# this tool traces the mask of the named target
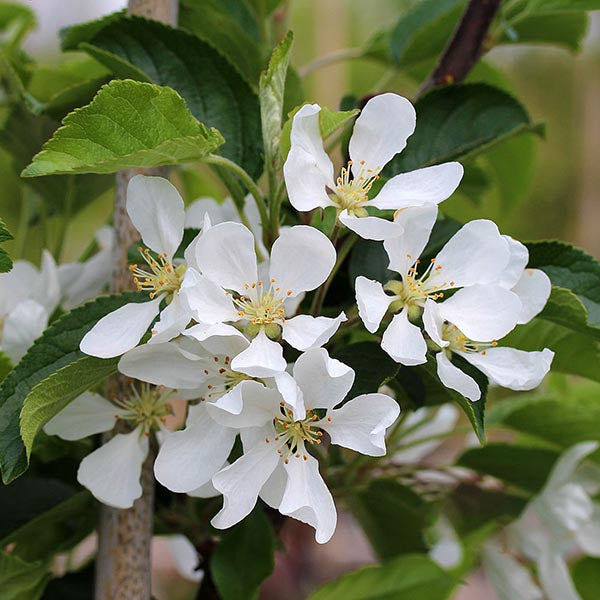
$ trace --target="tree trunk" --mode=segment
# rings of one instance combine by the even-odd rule
[[[121,510],[102,505],[98,529],[98,552],[96,564],[95,600],[151,600],[151,546],[153,523],[154,484],[153,469],[156,447],[152,442],[148,457],[142,466],[141,483],[143,492],[141,498],[136,501],[131,509]],[[111,291],[118,292],[133,289],[133,281],[128,269],[127,258],[128,247],[140,237],[126,213],[126,192],[129,181],[135,174],[159,175],[166,176],[166,168],[152,169],[131,169],[118,173],[116,177],[116,192],[114,212],[115,244],[113,251],[113,267]],[[129,0],[128,13],[139,15],[173,25],[177,24],[178,0]],[[128,378],[118,375],[109,380],[109,394],[121,395],[129,386]]]

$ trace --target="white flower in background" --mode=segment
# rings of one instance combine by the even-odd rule
[[[375,333],[388,310],[394,314],[382,337],[382,348],[396,361],[408,367],[426,362],[427,345],[420,327],[412,323],[422,316],[426,302],[434,303],[444,298],[444,290],[494,283],[507,267],[510,255],[507,243],[500,234],[495,224],[487,220],[477,220],[467,223],[450,239],[431,263],[419,272],[419,258],[427,243],[437,215],[436,207],[426,206],[405,209],[399,213],[397,220],[406,232],[401,236],[385,240],[384,246],[390,260],[389,269],[398,273],[402,280],[393,280],[384,284],[361,276],[357,277],[355,284],[359,314],[368,331]],[[480,300],[487,313],[494,313],[493,332],[496,337],[506,334],[515,326],[522,304],[515,293],[498,285],[487,285],[487,294],[473,294],[465,289],[454,294],[466,293],[477,304]],[[469,333],[478,333],[478,321],[473,320]]]
[[[164,430],[163,420],[172,412],[168,401],[172,394],[172,390],[156,390],[144,385],[139,392],[132,386],[132,395],[114,403],[95,393],[85,392],[49,421],[44,427],[45,434],[56,435],[65,440],[78,440],[94,434],[111,431],[117,419],[124,421],[133,429],[127,433],[119,433],[83,459],[78,469],[77,478],[97,499],[107,505],[118,508],[130,508],[143,492],[140,482],[141,469],[149,450],[149,433]]]
[[[248,348],[249,342],[241,333],[231,326],[219,324],[214,326],[196,325],[184,332],[187,338],[177,343],[171,342],[140,346],[124,354],[119,363],[119,371],[128,376],[157,385],[162,385],[176,389],[179,397],[199,400],[199,404],[189,406],[185,428],[180,431],[163,433],[159,452],[154,465],[155,476],[160,483],[175,492],[206,496],[199,488],[209,483],[211,478],[225,463],[233,446],[238,431],[214,421],[206,406],[214,403],[237,415],[242,411],[243,402],[246,395],[256,393],[255,388],[261,389],[263,385],[244,374],[233,370],[232,363],[236,356]]]
[[[463,167],[455,161],[396,175],[385,183],[375,198],[368,198],[371,188],[383,168],[394,156],[405,148],[409,136],[414,132],[416,121],[415,109],[407,99],[392,93],[377,95],[368,101],[355,123],[349,146],[350,161],[338,178],[334,180],[334,166],[324,150],[319,128],[319,113],[321,109],[317,104],[303,106],[293,118],[291,134],[291,148],[284,166],[284,175],[290,202],[298,211],[309,211],[319,207],[337,207],[340,222],[365,239],[381,240],[401,234],[403,229],[398,224],[378,217],[368,216],[367,208],[399,210],[410,206],[435,205],[449,197],[459,185],[463,174]]]
[[[161,317],[154,326],[149,344],[167,341],[180,334],[190,321],[190,310],[180,292],[183,282],[197,274],[194,269],[193,251],[186,251],[185,260],[176,262],[173,257],[183,238],[185,216],[183,200],[173,185],[164,178],[139,175],[131,179],[127,192],[127,211],[134,225],[140,233],[146,248],[139,248],[146,265],[143,269],[134,264],[130,267],[138,290],[149,293],[149,302],[127,304],[102,318],[83,338],[80,347],[86,354],[103,358],[118,356],[136,346],[159,313]],[[151,250],[158,254],[157,259],[152,255]],[[160,306],[164,301],[167,305],[161,310]]]
[[[201,235],[196,245],[196,261],[203,275],[188,279],[182,286],[195,320],[202,323],[245,322],[245,332],[252,340],[250,347],[232,360],[232,369],[254,377],[267,377],[286,369],[282,346],[275,340],[280,337],[295,348],[302,351],[325,344],[346,318],[343,312],[336,318],[318,317],[303,315],[287,318],[293,312],[304,292],[314,290],[326,280],[334,265],[336,258],[335,248],[327,237],[316,229],[308,226],[295,226],[283,231],[272,247],[268,275],[263,279],[259,277],[253,235],[244,225],[228,222],[214,226]]]
[[[244,450],[243,456],[213,476],[213,486],[224,495],[223,509],[211,520],[214,527],[228,528],[241,520],[251,512],[259,496],[270,506],[283,514],[307,523],[316,529],[316,541],[323,544],[330,539],[336,527],[337,516],[333,499],[319,472],[318,460],[310,453],[310,448],[320,445],[324,430],[328,433],[332,443],[372,456],[385,456],[385,433],[398,417],[400,410],[395,400],[379,393],[358,396],[336,409],[348,393],[354,382],[354,370],[330,357],[325,349],[318,348],[307,351],[299,357],[293,368],[293,377],[284,372],[277,377],[277,389],[255,388],[257,394],[244,396],[244,409],[236,415],[212,405],[208,407],[215,419],[228,426],[240,428]]]
[[[47,326],[50,317],[58,305],[60,294],[58,272],[54,259],[48,251],[43,250],[40,270],[26,260],[16,260],[10,273],[0,274],[0,349],[16,364],[32,344],[42,333]]]
[[[170,552],[177,573],[184,579],[194,582],[200,582],[204,575],[204,571],[199,568],[200,560],[199,555],[194,546],[186,536],[179,534],[174,535],[154,536],[153,540],[164,540]]]
[[[61,306],[68,311],[88,300],[96,297],[109,285],[112,269],[112,253],[114,242],[114,231],[112,227],[106,226],[97,231],[95,236],[100,250],[83,263],[78,262],[61,264],[58,268],[61,294]]]
[[[522,303],[517,295],[500,286],[475,285],[458,291],[446,301],[438,303],[428,299],[425,305],[423,320],[426,332],[441,351],[436,352],[437,371],[439,378],[445,386],[455,390],[472,401],[479,400],[481,392],[475,380],[450,361],[452,354],[459,355],[483,372],[493,384],[520,391],[533,389],[538,386],[549,370],[555,353],[547,348],[541,351],[529,352],[507,347],[499,347],[496,341],[515,327],[521,314],[530,308],[522,308]],[[548,299],[546,294],[541,305]],[[505,296],[512,295],[513,299]]]
[[[593,499],[600,489],[599,478],[586,478],[582,471],[582,461],[599,448],[598,442],[584,442],[572,446],[556,462],[543,489],[527,506],[517,521],[506,528],[510,547],[535,562],[541,586],[549,600],[580,600],[571,579],[565,557],[578,551],[591,556],[600,556],[600,504]]]

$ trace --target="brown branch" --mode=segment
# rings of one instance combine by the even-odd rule
[[[418,96],[422,95],[428,90],[434,87],[463,81],[469,72],[479,59],[484,51],[484,44],[489,27],[500,5],[501,0],[469,0],[467,7],[449,43],[432,73],[420,90]]]

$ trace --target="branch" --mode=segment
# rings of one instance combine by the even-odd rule
[[[484,43],[488,29],[500,5],[501,0],[469,0],[467,7],[448,45],[434,70],[417,95],[422,96],[425,92],[434,87],[463,81],[485,50]]]

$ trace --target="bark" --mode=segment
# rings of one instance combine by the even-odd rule
[[[153,524],[154,487],[153,466],[157,446],[152,440],[150,452],[143,466],[141,475],[142,497],[136,501],[131,509],[121,510],[102,505],[98,529],[98,553],[96,563],[95,600],[151,600],[151,547]],[[129,180],[136,174],[157,175],[166,176],[166,168],[152,169],[131,169],[118,173],[116,177],[116,192],[114,212],[115,244],[113,251],[113,267],[111,291],[118,292],[134,289],[127,262],[128,248],[139,239],[139,235],[130,220],[126,211],[126,191]],[[139,15],[173,25],[177,23],[178,0],[129,0],[128,13]],[[128,378],[118,375],[109,380],[108,395],[123,395],[130,385]]]

